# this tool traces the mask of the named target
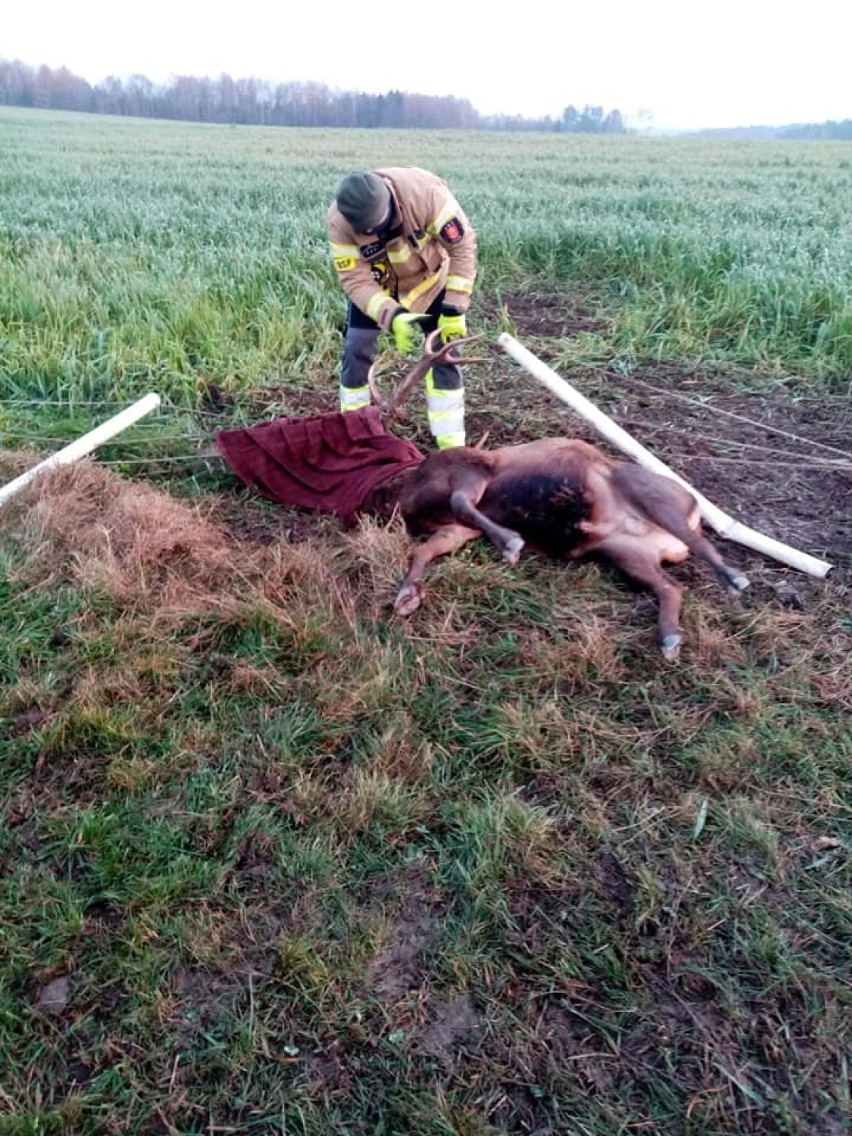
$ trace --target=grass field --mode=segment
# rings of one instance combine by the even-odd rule
[[[72,472],[56,472],[0,511],[0,1134],[7,1136],[246,1133],[297,1136],[613,1136],[624,1134],[839,1136],[849,1128],[850,912],[850,473],[788,435],[849,451],[852,356],[852,152],[842,144],[742,144],[622,138],[293,131],[214,127],[0,110],[0,471],[4,481],[117,405],[156,388],[166,409]],[[408,548],[401,526],[368,522],[351,531],[252,499],[211,454],[215,427],[334,406],[343,306],[326,259],[323,217],[337,178],[351,166],[417,162],[447,176],[478,228],[483,265],[471,322],[489,338],[507,327],[733,510],[837,564],[827,583],[811,582],[740,548],[725,547],[755,586],[732,606],[696,565],[684,565],[686,646],[677,668],[657,657],[653,602],[601,565],[562,567],[530,553],[512,570],[481,546],[435,568],[426,605],[408,622],[389,611]],[[581,428],[499,358],[467,376],[471,430],[510,441]],[[415,397],[407,433],[425,446],[425,413]]]
[[[843,144],[753,146],[686,141],[506,135],[269,131],[125,120],[92,120],[5,110],[0,121],[3,161],[2,306],[4,393],[63,387],[81,397],[131,393],[154,378],[168,394],[193,402],[199,373],[232,386],[261,384],[282,369],[313,379],[333,368],[340,304],[325,251],[324,213],[341,172],[359,163],[416,162],[445,174],[476,222],[482,250],[482,292],[491,297],[536,273],[581,283],[609,303],[615,316],[606,352],[626,358],[722,359],[847,383],[852,360],[852,235],[847,219],[852,190],[852,156]],[[575,345],[594,354],[598,343]]]

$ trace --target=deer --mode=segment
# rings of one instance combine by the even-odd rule
[[[425,573],[438,557],[454,554],[469,542],[485,536],[510,566],[515,566],[526,545],[557,559],[572,561],[591,556],[603,557],[634,582],[653,591],[658,601],[658,638],[664,660],[677,661],[684,637],[680,625],[683,588],[663,567],[663,563],[681,563],[691,554],[711,566],[723,591],[733,598],[750,585],[747,576],[728,564],[702,531],[700,511],[694,496],[678,482],[626,460],[614,460],[583,439],[554,437],[487,450],[468,446],[431,452],[422,463],[379,490],[386,508],[389,492],[395,499],[409,535],[416,539],[405,576],[394,600],[394,611],[405,618],[413,614],[423,602]],[[369,381],[372,396],[386,421],[398,417],[407,395],[434,365],[448,362],[469,364],[486,361],[480,358],[461,358],[458,349],[482,337],[464,337],[439,346],[439,330],[426,337],[423,353],[389,400],[383,400],[372,372]],[[364,512],[380,504],[367,501]]]

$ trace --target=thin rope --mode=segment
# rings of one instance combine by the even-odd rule
[[[9,400],[0,400],[0,409],[7,407],[50,406],[63,407],[72,412],[79,407],[112,407],[124,409],[134,404],[135,399],[131,401],[121,400],[85,400],[11,399]],[[216,410],[209,410],[161,402],[157,409],[157,417],[162,416],[162,411],[194,416],[203,416],[221,418],[225,417],[224,411]]]
[[[690,398],[678,392],[662,389],[635,377],[609,371],[601,367],[591,367],[609,378],[635,384],[663,398],[670,397],[701,411],[708,411],[783,436],[806,446],[815,447],[840,455],[846,461],[810,459],[810,455],[792,454],[787,450],[736,440],[702,437],[703,444],[757,451],[762,454],[805,459],[794,461],[774,461],[772,465],[795,469],[817,469],[830,472],[852,472],[852,454],[833,446],[802,437],[777,427]],[[133,404],[112,400],[16,400],[0,400],[0,406],[64,406],[71,410],[76,406],[125,406]],[[105,444],[136,446],[182,441],[209,444],[213,439],[211,435],[196,435],[183,434],[140,437]],[[205,460],[208,456],[219,460],[221,455],[194,454],[102,461],[102,465],[144,465]],[[672,459],[747,465],[759,464],[760,459],[754,458],[689,453],[681,455],[671,454]],[[687,428],[670,425],[663,426],[635,418],[621,418],[623,424],[648,430],[653,433],[665,432],[682,435],[693,434]],[[44,436],[18,431],[2,431],[5,439],[45,443],[68,444],[73,439]],[[222,419],[222,412],[197,410],[166,403],[160,405],[158,418],[164,410],[183,416],[200,415]],[[149,427],[149,435],[156,424],[151,421],[136,426]]]
[[[133,404],[124,400],[98,400],[64,399],[51,400],[47,399],[0,399],[0,406],[28,406],[32,405],[65,406],[72,408],[76,406],[128,406]]]
[[[208,461],[210,460],[225,461],[219,453],[206,453],[204,454],[145,458],[121,460],[122,459],[99,461],[98,464],[107,466],[145,465],[180,462]]]
[[[221,454],[215,453],[145,458],[123,460],[119,459],[99,461],[99,464],[108,466],[149,465],[155,463],[184,462],[208,460],[225,461]],[[835,463],[827,459],[823,461],[786,462],[782,461],[773,462],[773,469],[782,467],[798,470],[819,470],[825,472],[852,472],[852,464]],[[672,460],[685,461],[704,461],[735,465],[765,465],[760,458],[748,458],[718,457],[714,455],[697,455],[693,453],[670,454]]]
[[[726,417],[788,438],[799,443],[836,453],[848,460],[852,460],[852,453],[827,444],[802,437],[767,423],[757,421],[707,403],[701,403],[677,392],[664,390],[637,378],[599,368],[605,374],[616,381],[624,381],[635,384],[660,396],[673,398],[697,409]]]
[[[824,472],[845,472],[852,473],[852,463],[845,463],[831,459],[815,459],[811,461],[772,461],[772,468],[786,468],[806,470],[820,470]],[[678,454],[670,454],[671,460],[687,461],[701,461],[737,465],[765,465],[761,458],[734,457],[727,457],[709,454],[704,455],[692,453]]]
[[[189,441],[199,444],[213,442],[213,435],[201,433],[197,434],[157,435],[150,430],[147,437],[127,438],[121,441],[108,442],[103,444],[135,446],[158,444],[162,442]],[[788,450],[732,439],[702,436],[701,441],[705,444],[754,450],[760,453],[809,459],[812,455],[804,454],[791,454]],[[663,432],[670,434],[690,435],[694,432],[686,428],[672,425],[659,426],[659,424],[631,417],[620,417],[616,420],[622,425],[644,429],[653,434]],[[66,437],[44,436],[17,430],[0,431],[4,440],[25,440],[33,442],[67,444],[73,440]],[[829,469],[833,464],[846,469],[845,463],[824,459],[825,464]],[[138,429],[141,423],[135,425],[134,429]]]
[[[807,469],[820,469],[830,472],[841,472],[852,471],[852,463],[834,459],[812,458],[808,455],[792,455],[785,450],[732,440],[705,437],[701,440],[706,444],[753,450],[761,454],[779,455],[784,458],[796,457],[798,461],[773,461],[774,466]],[[214,440],[212,436],[184,435],[165,435],[154,437],[108,441],[103,445],[138,446],[154,446],[163,442],[190,442],[199,445],[208,445]],[[761,464],[762,458],[735,457],[713,454],[698,454],[691,452],[684,455],[671,454],[671,458],[683,458],[732,464]],[[16,433],[5,433],[5,440],[24,440],[32,442],[69,444],[71,439]],[[690,435],[692,431],[675,427],[662,427],[640,420],[623,420],[627,425],[648,429],[651,433],[663,431],[674,434]],[[153,456],[142,459],[115,459],[118,464],[127,464],[132,461],[194,460],[199,454]]]
[[[192,442],[196,441],[200,443],[213,441],[212,436],[180,435],[163,435],[144,438],[112,440],[102,443],[104,445],[121,445],[132,446],[147,445],[152,446],[161,442],[184,441]],[[49,437],[14,431],[0,431],[0,435],[3,441],[14,440],[24,440],[45,443],[69,444],[75,439],[56,437]]]
[[[194,454],[157,456],[142,458],[114,459],[107,460],[99,459],[93,454],[93,459],[103,466],[112,466],[145,465],[215,460],[223,461],[222,455],[216,452]],[[820,460],[811,461],[773,461],[773,468],[787,468],[797,470],[818,470],[824,472],[852,472],[852,464],[837,462],[828,459]],[[697,454],[691,453],[671,453],[670,459],[684,462],[699,461],[735,465],[764,465],[761,458],[748,458],[726,457],[709,454]]]
[[[789,450],[736,440],[702,436],[700,439],[702,443],[710,445],[728,446],[743,449],[753,450],[763,454],[781,455],[783,457],[799,457],[809,461],[814,455],[791,453]],[[639,419],[631,418],[618,418],[618,424],[646,429],[652,433],[658,433],[662,432],[688,436],[694,436],[694,431],[686,428],[666,425],[662,426]],[[837,459],[826,458],[822,459],[815,458],[812,460],[820,460],[830,467],[833,464],[845,466],[852,458],[849,454],[847,462],[841,462]]]

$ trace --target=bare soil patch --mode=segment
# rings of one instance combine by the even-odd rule
[[[482,1027],[480,1020],[468,996],[464,995],[450,1002],[436,1002],[430,1008],[429,1020],[423,1028],[415,1044],[418,1052],[430,1056],[447,1065],[451,1065],[459,1049],[474,1043]]]
[[[559,338],[575,334],[601,331],[605,326],[587,306],[575,300],[567,302],[565,297],[547,293],[527,292],[503,294],[500,298],[500,303],[485,304],[485,311],[492,315],[506,314],[514,325],[518,336],[533,336],[539,338]]]
[[[392,924],[387,942],[374,958],[367,975],[368,986],[383,1004],[392,1004],[419,986],[424,976],[424,969],[419,960],[420,953],[428,942],[435,923],[435,914],[418,897],[412,896],[399,916]]]

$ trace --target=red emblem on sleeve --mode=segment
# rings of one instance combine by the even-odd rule
[[[440,231],[441,238],[448,244],[454,244],[460,242],[464,234],[464,230],[458,218],[453,218],[444,225]]]

